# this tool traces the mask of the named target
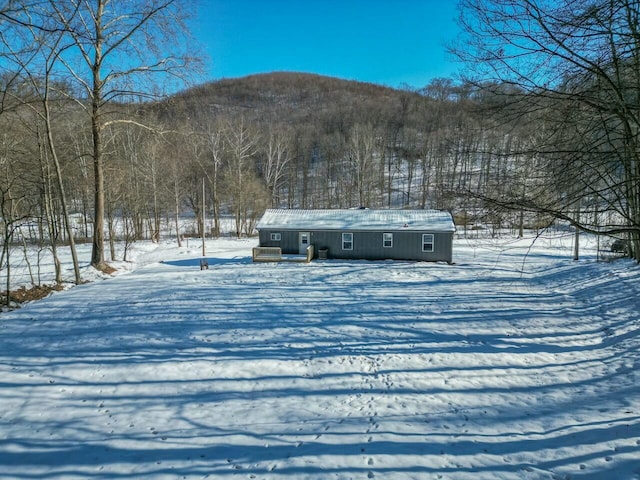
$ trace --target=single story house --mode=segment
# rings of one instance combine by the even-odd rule
[[[319,209],[315,210],[295,209],[268,209],[257,225],[260,247],[280,247],[282,254],[305,254],[308,246],[313,245],[315,256],[339,259],[355,259],[378,260],[390,259],[424,261],[441,261],[452,263],[452,246],[455,227],[452,217],[448,212],[431,210],[362,209]]]

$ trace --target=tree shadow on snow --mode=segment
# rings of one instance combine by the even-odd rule
[[[246,264],[252,263],[252,258],[249,256],[237,256],[232,258],[206,257],[191,258],[185,259],[163,261],[160,263],[172,266],[183,267],[200,267],[202,259],[205,259],[210,269],[211,267],[222,266]]]
[[[99,284],[80,286],[62,296],[13,314],[0,335],[0,365],[7,365],[0,388],[0,465],[4,475],[23,480],[45,476],[95,478],[211,477],[220,478],[351,478],[460,477],[495,478],[632,478],[640,466],[629,460],[640,451],[640,396],[637,311],[618,281],[597,266],[585,270],[563,265],[530,278],[502,267],[495,275],[456,275],[447,267],[410,264],[328,262],[316,265],[251,265],[251,257],[206,258],[219,275],[171,274],[141,291],[140,277],[122,276],[104,292]],[[70,308],[70,298],[92,288],[94,302]],[[163,262],[170,266],[199,268],[200,258]],[[36,415],[34,408],[61,412]],[[596,285],[598,302],[592,302]]]

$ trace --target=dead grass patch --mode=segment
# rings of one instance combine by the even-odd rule
[[[55,284],[53,285],[41,285],[28,288],[24,286],[16,290],[9,292],[9,301],[19,305],[27,302],[39,300],[46,297],[54,291],[59,291],[63,289],[63,285]],[[5,304],[7,303],[7,292],[5,291],[0,293],[0,303]]]

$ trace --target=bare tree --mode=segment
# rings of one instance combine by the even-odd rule
[[[250,221],[258,207],[257,201],[267,193],[257,188],[257,164],[256,160],[258,136],[247,124],[245,119],[241,117],[228,126],[225,130],[226,156],[227,160],[224,178],[227,191],[227,196],[235,218],[236,235],[240,237],[243,232],[247,232]]]
[[[222,174],[224,151],[224,129],[220,121],[214,121],[206,125],[206,130],[204,133],[208,147],[209,161],[207,162],[206,175],[209,182],[211,193],[211,204],[213,212],[214,228],[214,236],[220,236],[220,224],[221,206],[220,191],[221,189],[220,182]]]
[[[0,268],[5,267],[6,273],[6,306],[10,307],[11,273],[11,256],[12,246],[16,233],[20,234],[20,227],[22,223],[29,222],[36,212],[36,204],[39,198],[35,187],[38,183],[34,177],[38,175],[37,169],[30,164],[31,156],[20,140],[20,135],[11,127],[5,125],[0,140],[0,239],[2,243],[0,255]],[[25,171],[30,173],[25,175]]]
[[[372,125],[368,124],[356,124],[350,132],[350,137],[348,155],[350,168],[354,175],[355,188],[357,193],[358,206],[370,206],[371,202],[371,194],[375,184],[374,163],[376,148],[376,132]]]
[[[193,6],[182,0],[137,0],[126,2],[107,0],[71,0],[64,2],[50,0],[31,5],[27,16],[12,15],[11,19],[15,25],[27,25],[45,32],[62,32],[63,36],[52,51],[79,92],[78,105],[86,111],[91,127],[94,192],[93,245],[91,264],[97,268],[104,268],[104,204],[105,162],[103,133],[110,124],[132,120],[123,118],[120,111],[111,107],[116,101],[129,101],[135,98],[151,98],[175,88],[176,81],[184,79],[187,72],[198,71],[186,66],[194,63],[195,56],[186,53],[193,50],[195,42],[187,41],[188,35],[185,20],[186,12],[193,12]],[[148,85],[159,87],[153,91]]]
[[[276,207],[280,200],[280,191],[283,185],[287,168],[290,158],[290,149],[288,135],[279,129],[274,125],[270,125],[265,145],[263,149],[263,159],[261,167],[262,175],[271,195],[271,206]]]
[[[527,144],[528,154],[535,154],[545,160],[547,177],[544,190],[555,194],[540,196],[532,190],[526,197],[492,199],[506,207],[545,213],[565,220],[586,231],[611,234],[629,234],[633,240],[635,258],[640,261],[640,139],[637,133],[640,129],[640,12],[636,0],[596,0],[586,3],[576,0],[549,1],[545,0],[462,0],[461,5],[461,23],[466,32],[463,42],[455,51],[472,69],[478,85],[491,90],[504,100],[501,114],[506,121],[531,121],[531,115],[537,115],[536,128],[544,132],[535,145]],[[593,215],[583,215],[577,205],[592,204],[599,211],[616,211],[618,220],[609,226],[592,224]]]
[[[46,149],[40,149],[39,156],[42,162],[43,184],[48,197],[44,202],[50,229],[49,239],[56,269],[56,281],[61,282],[60,266],[57,254],[58,235],[54,235],[51,198],[52,190],[47,188],[48,179],[45,175],[49,168],[49,158],[55,172],[56,184],[70,248],[76,285],[81,282],[79,267],[63,178],[60,161],[54,139],[54,131],[52,123],[52,103],[51,98],[55,96],[59,100],[64,98],[64,83],[55,79],[54,74],[58,61],[57,55],[62,44],[63,36],[62,32],[36,25],[29,21],[31,9],[21,1],[7,2],[7,8],[0,11],[0,18],[6,21],[7,29],[0,36],[0,46],[8,68],[15,73],[14,79],[20,79],[29,86],[30,95],[19,94],[13,95],[14,101],[27,108],[36,115],[36,122],[43,122],[45,135],[41,135],[37,124],[34,133],[39,144],[44,136]],[[4,90],[6,99],[8,90]]]

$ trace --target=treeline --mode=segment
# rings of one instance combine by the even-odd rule
[[[472,206],[459,191],[464,186],[485,190],[492,179],[491,166],[476,159],[474,148],[488,132],[471,91],[448,80],[437,80],[422,91],[406,91],[312,75],[279,73],[209,83],[181,93],[161,102],[112,103],[111,114],[129,120],[115,123],[104,130],[105,156],[105,213],[109,239],[117,238],[124,230],[126,238],[134,239],[158,237],[161,221],[190,211],[201,217],[203,179],[205,183],[206,217],[213,220],[213,235],[219,234],[219,216],[231,214],[236,218],[236,234],[250,235],[257,220],[266,207],[328,208],[347,207],[437,208],[459,212]],[[34,106],[21,103],[15,109],[7,109],[0,118],[5,136],[16,141],[13,147],[6,141],[7,161],[15,178],[6,177],[12,192],[23,191],[24,202],[7,207],[4,218],[46,218],[47,205],[56,230],[66,239],[52,168],[48,164],[41,123]],[[73,213],[81,214],[83,221],[76,225],[79,237],[91,236],[94,172],[91,163],[92,138],[82,110],[65,96],[50,102],[51,118],[64,185]]]

